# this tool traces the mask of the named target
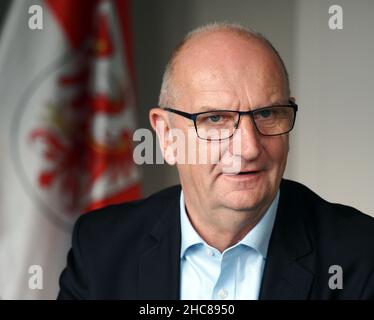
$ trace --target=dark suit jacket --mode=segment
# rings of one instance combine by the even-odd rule
[[[67,266],[60,278],[60,299],[179,299],[180,273],[180,247],[181,239],[179,199],[181,186],[175,186],[157,193],[146,199],[112,206],[81,216],[76,223],[73,234],[72,248],[68,256]],[[260,299],[374,299],[374,219],[350,207],[326,202],[306,187],[296,182],[283,180],[280,189],[280,201],[274,226],[270,241],[260,292]],[[333,265],[340,265],[343,271],[343,289],[330,289],[328,284],[331,276],[328,269]]]

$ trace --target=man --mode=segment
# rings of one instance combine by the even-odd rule
[[[144,200],[113,206],[82,216],[76,224],[67,267],[61,275],[59,298],[66,299],[362,299],[374,299],[374,220],[350,207],[326,202],[303,185],[282,179],[286,164],[289,147],[289,132],[293,129],[297,108],[294,98],[290,97],[288,76],[282,60],[268,41],[258,34],[235,25],[215,24],[194,30],[174,52],[164,74],[159,106],[150,111],[151,126],[157,131],[165,161],[177,165],[181,186],[172,187],[155,194]],[[217,161],[191,163],[179,161],[171,146],[173,129],[178,129],[209,153]],[[223,164],[225,159],[234,166],[229,168]],[[190,143],[183,149],[191,155]],[[187,135],[192,129],[195,135]]]

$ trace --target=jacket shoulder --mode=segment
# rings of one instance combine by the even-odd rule
[[[319,232],[315,237],[323,238],[324,236],[339,239],[343,242],[358,243],[365,243],[365,246],[371,246],[374,250],[374,218],[350,206],[342,204],[328,202],[303,184],[294,181],[283,179],[281,186],[281,196],[283,194],[288,201],[294,201],[298,205],[294,208],[299,208],[301,212],[295,213],[302,215],[305,222],[314,233]]]
[[[112,205],[83,214],[79,217],[75,225],[75,229],[79,229],[79,233],[84,235],[84,239],[93,239],[95,243],[100,239],[104,240],[110,238],[115,239],[124,238],[128,238],[132,236],[139,235],[151,229],[155,224],[168,206],[172,203],[178,201],[181,189],[180,185],[176,185],[162,190],[153,194],[146,198],[128,202]]]

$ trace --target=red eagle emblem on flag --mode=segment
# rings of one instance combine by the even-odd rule
[[[42,199],[55,199],[57,208],[64,215],[73,217],[80,213],[114,203],[135,199],[140,196],[139,171],[133,161],[132,133],[136,128],[134,91],[127,62],[125,48],[121,46],[122,37],[117,16],[110,1],[83,2],[90,7],[93,25],[79,38],[71,28],[77,24],[68,22],[65,7],[63,16],[59,16],[59,6],[70,3],[73,8],[73,1],[49,1],[48,2],[67,34],[73,33],[70,43],[72,48],[63,57],[52,72],[46,75],[37,91],[43,90],[42,98],[38,98],[38,120],[30,128],[28,135],[30,146],[39,157],[38,172],[34,179]]]

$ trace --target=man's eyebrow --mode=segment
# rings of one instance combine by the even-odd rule
[[[196,113],[200,112],[211,111],[227,110],[238,111],[236,110],[238,109],[233,106],[228,105],[224,106],[218,106],[212,107],[214,106],[208,106],[204,105],[204,106],[199,107]],[[281,105],[285,105],[289,104],[289,100],[285,99],[287,100],[280,100],[270,103],[261,105],[257,105],[250,109],[249,107],[248,110],[253,110],[260,109],[266,107],[276,106]]]
[[[197,112],[214,111],[224,110],[228,110],[232,109],[232,111],[236,111],[234,108],[233,110],[231,105],[231,107],[229,106],[214,106],[216,107],[208,106],[201,106],[197,111]]]
[[[253,110],[269,107],[275,106],[279,106],[288,105],[290,103],[289,100],[279,100],[272,103],[268,103],[268,104],[254,106],[251,110]]]

